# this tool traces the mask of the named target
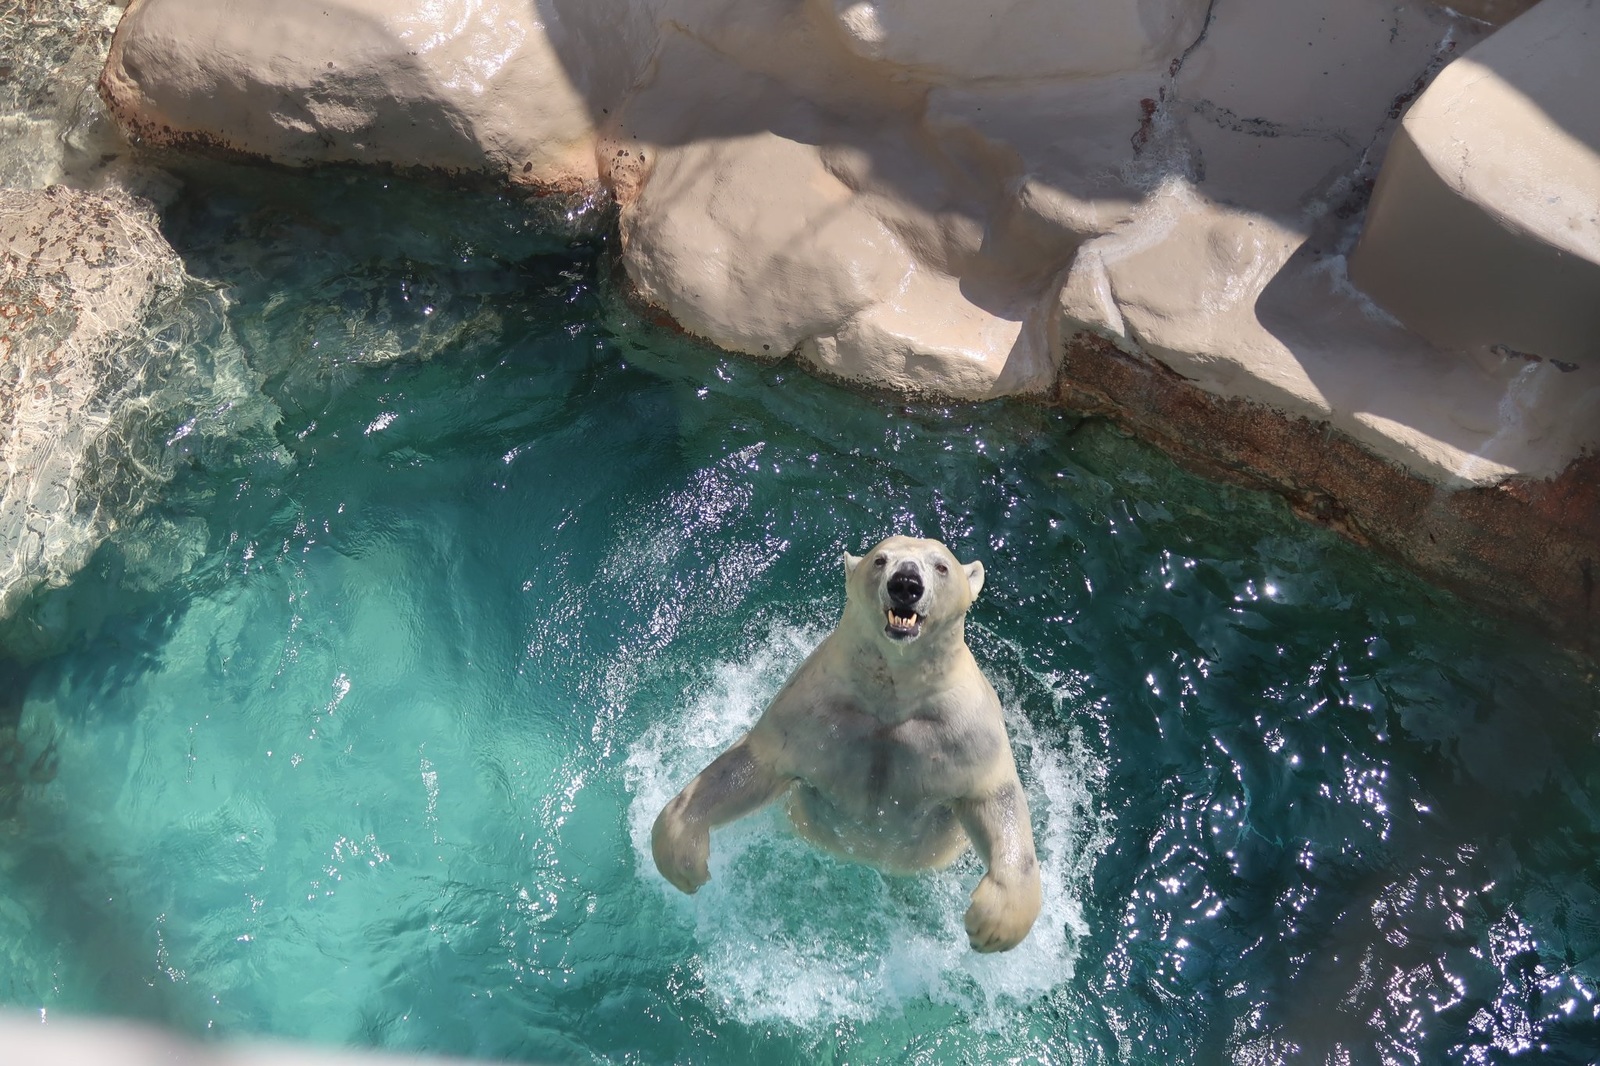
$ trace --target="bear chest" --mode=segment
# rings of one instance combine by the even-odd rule
[[[945,730],[922,720],[887,726],[865,715],[853,715],[835,721],[803,747],[797,768],[802,780],[843,806],[877,808],[886,803],[917,806],[950,801],[967,793],[974,753],[967,750]]]

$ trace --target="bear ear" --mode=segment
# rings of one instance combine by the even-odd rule
[[[985,578],[985,572],[983,564],[978,560],[967,564],[962,564],[966,574],[972,598],[975,600],[983,587]]]
[[[841,558],[847,579],[852,575],[862,559],[847,552],[844,552]]]

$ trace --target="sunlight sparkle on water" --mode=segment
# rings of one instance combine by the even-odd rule
[[[867,396],[712,352],[642,323],[609,288],[611,254],[593,216],[528,225],[539,204],[458,201],[392,181],[221,171],[193,178],[168,226],[192,273],[228,297],[182,344],[251,383],[224,403],[163,393],[146,426],[151,448],[174,450],[164,495],[38,609],[68,635],[60,654],[25,669],[13,769],[50,753],[40,780],[0,778],[0,998],[17,1009],[141,1016],[215,1036],[257,1035],[533,1062],[1270,1062],[1500,1062],[1514,1053],[1573,1063],[1599,1057],[1600,862],[1595,678],[1556,652],[1392,571],[1259,496],[1202,483],[1106,427],[1035,405],[925,406]],[[646,837],[659,806],[747,725],[839,613],[839,558],[892,531],[940,537],[987,568],[967,636],[1004,702],[1039,841],[1046,902],[1030,939],[1005,957],[970,953],[961,923],[977,860],[918,877],[886,877],[803,847],[774,810],[716,832],[710,885],[685,898],[655,874]]]

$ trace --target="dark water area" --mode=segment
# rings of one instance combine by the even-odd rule
[[[0,1004],[27,1012],[141,1016],[212,1038],[271,1037],[531,1062],[1589,1063],[1600,1059],[1600,686],[1592,667],[1291,517],[1276,499],[1200,481],[1109,426],[1032,404],[914,405],[703,349],[645,322],[618,296],[608,220],[598,214],[331,173],[316,177],[199,167],[166,212],[168,234],[197,280],[184,350],[230,384],[207,402],[184,391],[143,421],[170,477],[157,504],[114,534],[74,583],[30,607],[67,635],[65,652],[24,668],[0,664],[16,751],[0,770]],[[894,532],[938,537],[988,570],[968,638],[1005,702],[1047,875],[1045,910],[1030,940],[1005,957],[974,956],[959,929],[976,862],[917,877],[887,877],[815,854],[766,813],[715,834],[712,884],[692,899],[666,887],[651,865],[645,835],[658,807],[750,722],[843,606],[840,558]]]

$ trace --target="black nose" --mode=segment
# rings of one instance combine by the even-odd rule
[[[915,569],[908,565],[899,570],[890,577],[887,583],[887,589],[891,602],[898,607],[909,607],[922,597],[924,589],[920,576]]]

